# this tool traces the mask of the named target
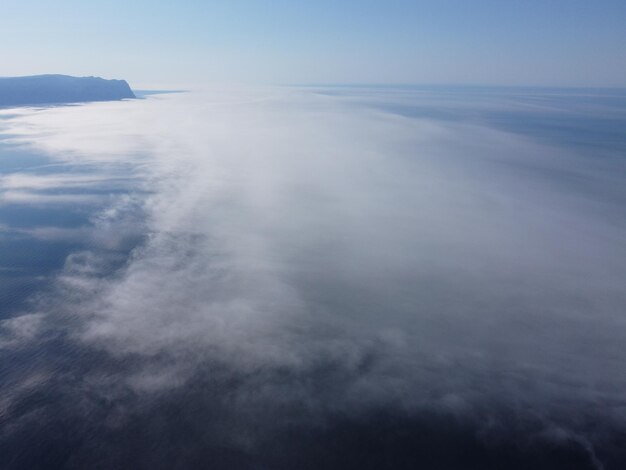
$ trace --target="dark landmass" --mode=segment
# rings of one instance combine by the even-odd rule
[[[125,80],[108,80],[97,77],[76,77],[61,75],[39,75],[37,76],[15,77],[0,78],[0,106],[17,106],[24,105],[70,103],[97,101],[110,101],[136,97]]]

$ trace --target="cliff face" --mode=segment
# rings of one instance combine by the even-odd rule
[[[136,97],[125,80],[107,80],[97,77],[75,77],[60,75],[41,75],[37,76],[0,78],[0,106],[14,106],[36,104],[69,103],[97,101],[110,101]]]

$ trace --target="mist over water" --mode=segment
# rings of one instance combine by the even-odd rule
[[[626,462],[626,350],[626,158],[626,96],[622,91],[353,88],[230,89],[151,96],[143,100],[35,109],[0,110],[0,277],[21,287],[2,290],[0,353],[0,468],[239,468],[620,469]]]

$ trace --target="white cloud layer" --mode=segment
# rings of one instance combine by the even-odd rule
[[[597,414],[624,418],[622,399],[625,390],[626,231],[618,205],[568,181],[563,174],[596,181],[604,176],[595,164],[574,153],[515,135],[474,125],[404,117],[297,90],[233,90],[158,96],[147,100],[36,110],[2,122],[13,143],[33,146],[64,162],[115,172],[125,167],[140,179],[142,218],[137,220],[136,206],[120,196],[94,220],[110,234],[136,226],[146,237],[117,275],[102,277],[98,252],[73,254],[59,278],[57,310],[75,313],[80,325],[72,333],[78,341],[122,357],[159,358],[125,378],[134,389],[150,391],[181,385],[209,362],[248,373],[285,368],[297,374],[323,363],[340,364],[349,376],[337,398],[338,407],[383,402],[415,406],[426,404],[460,412],[490,401],[564,414],[583,406]],[[3,200],[27,203],[43,202],[30,191],[54,185],[90,185],[98,175],[77,178],[7,177]]]

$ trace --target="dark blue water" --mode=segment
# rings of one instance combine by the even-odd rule
[[[0,249],[0,292],[1,318],[6,318],[23,309],[28,298],[45,287],[48,277],[56,270],[62,267],[67,255],[79,247],[71,243],[54,243],[38,240],[20,231],[25,229],[51,225],[62,227],[78,226],[86,222],[88,213],[71,206],[52,208],[41,208],[22,205],[3,204],[0,208],[0,223],[3,228]],[[35,174],[54,172],[54,168],[50,169],[45,166],[50,164],[49,158],[3,143],[0,147],[0,175],[5,176],[15,172],[27,172]]]
[[[39,188],[35,191],[37,196],[61,196],[60,200],[24,201],[3,201],[0,206],[0,318],[8,318],[22,313],[29,308],[29,303],[48,288],[65,263],[69,254],[95,247],[87,234],[94,229],[91,217],[109,204],[112,198],[129,192],[133,188],[120,186],[116,180],[87,188],[75,188],[62,185]],[[25,146],[0,142],[0,178],[18,175],[49,177],[86,176],[96,174],[102,169],[88,165],[75,165],[56,161],[44,152],[31,151]],[[89,197],[88,203],[80,197]]]

